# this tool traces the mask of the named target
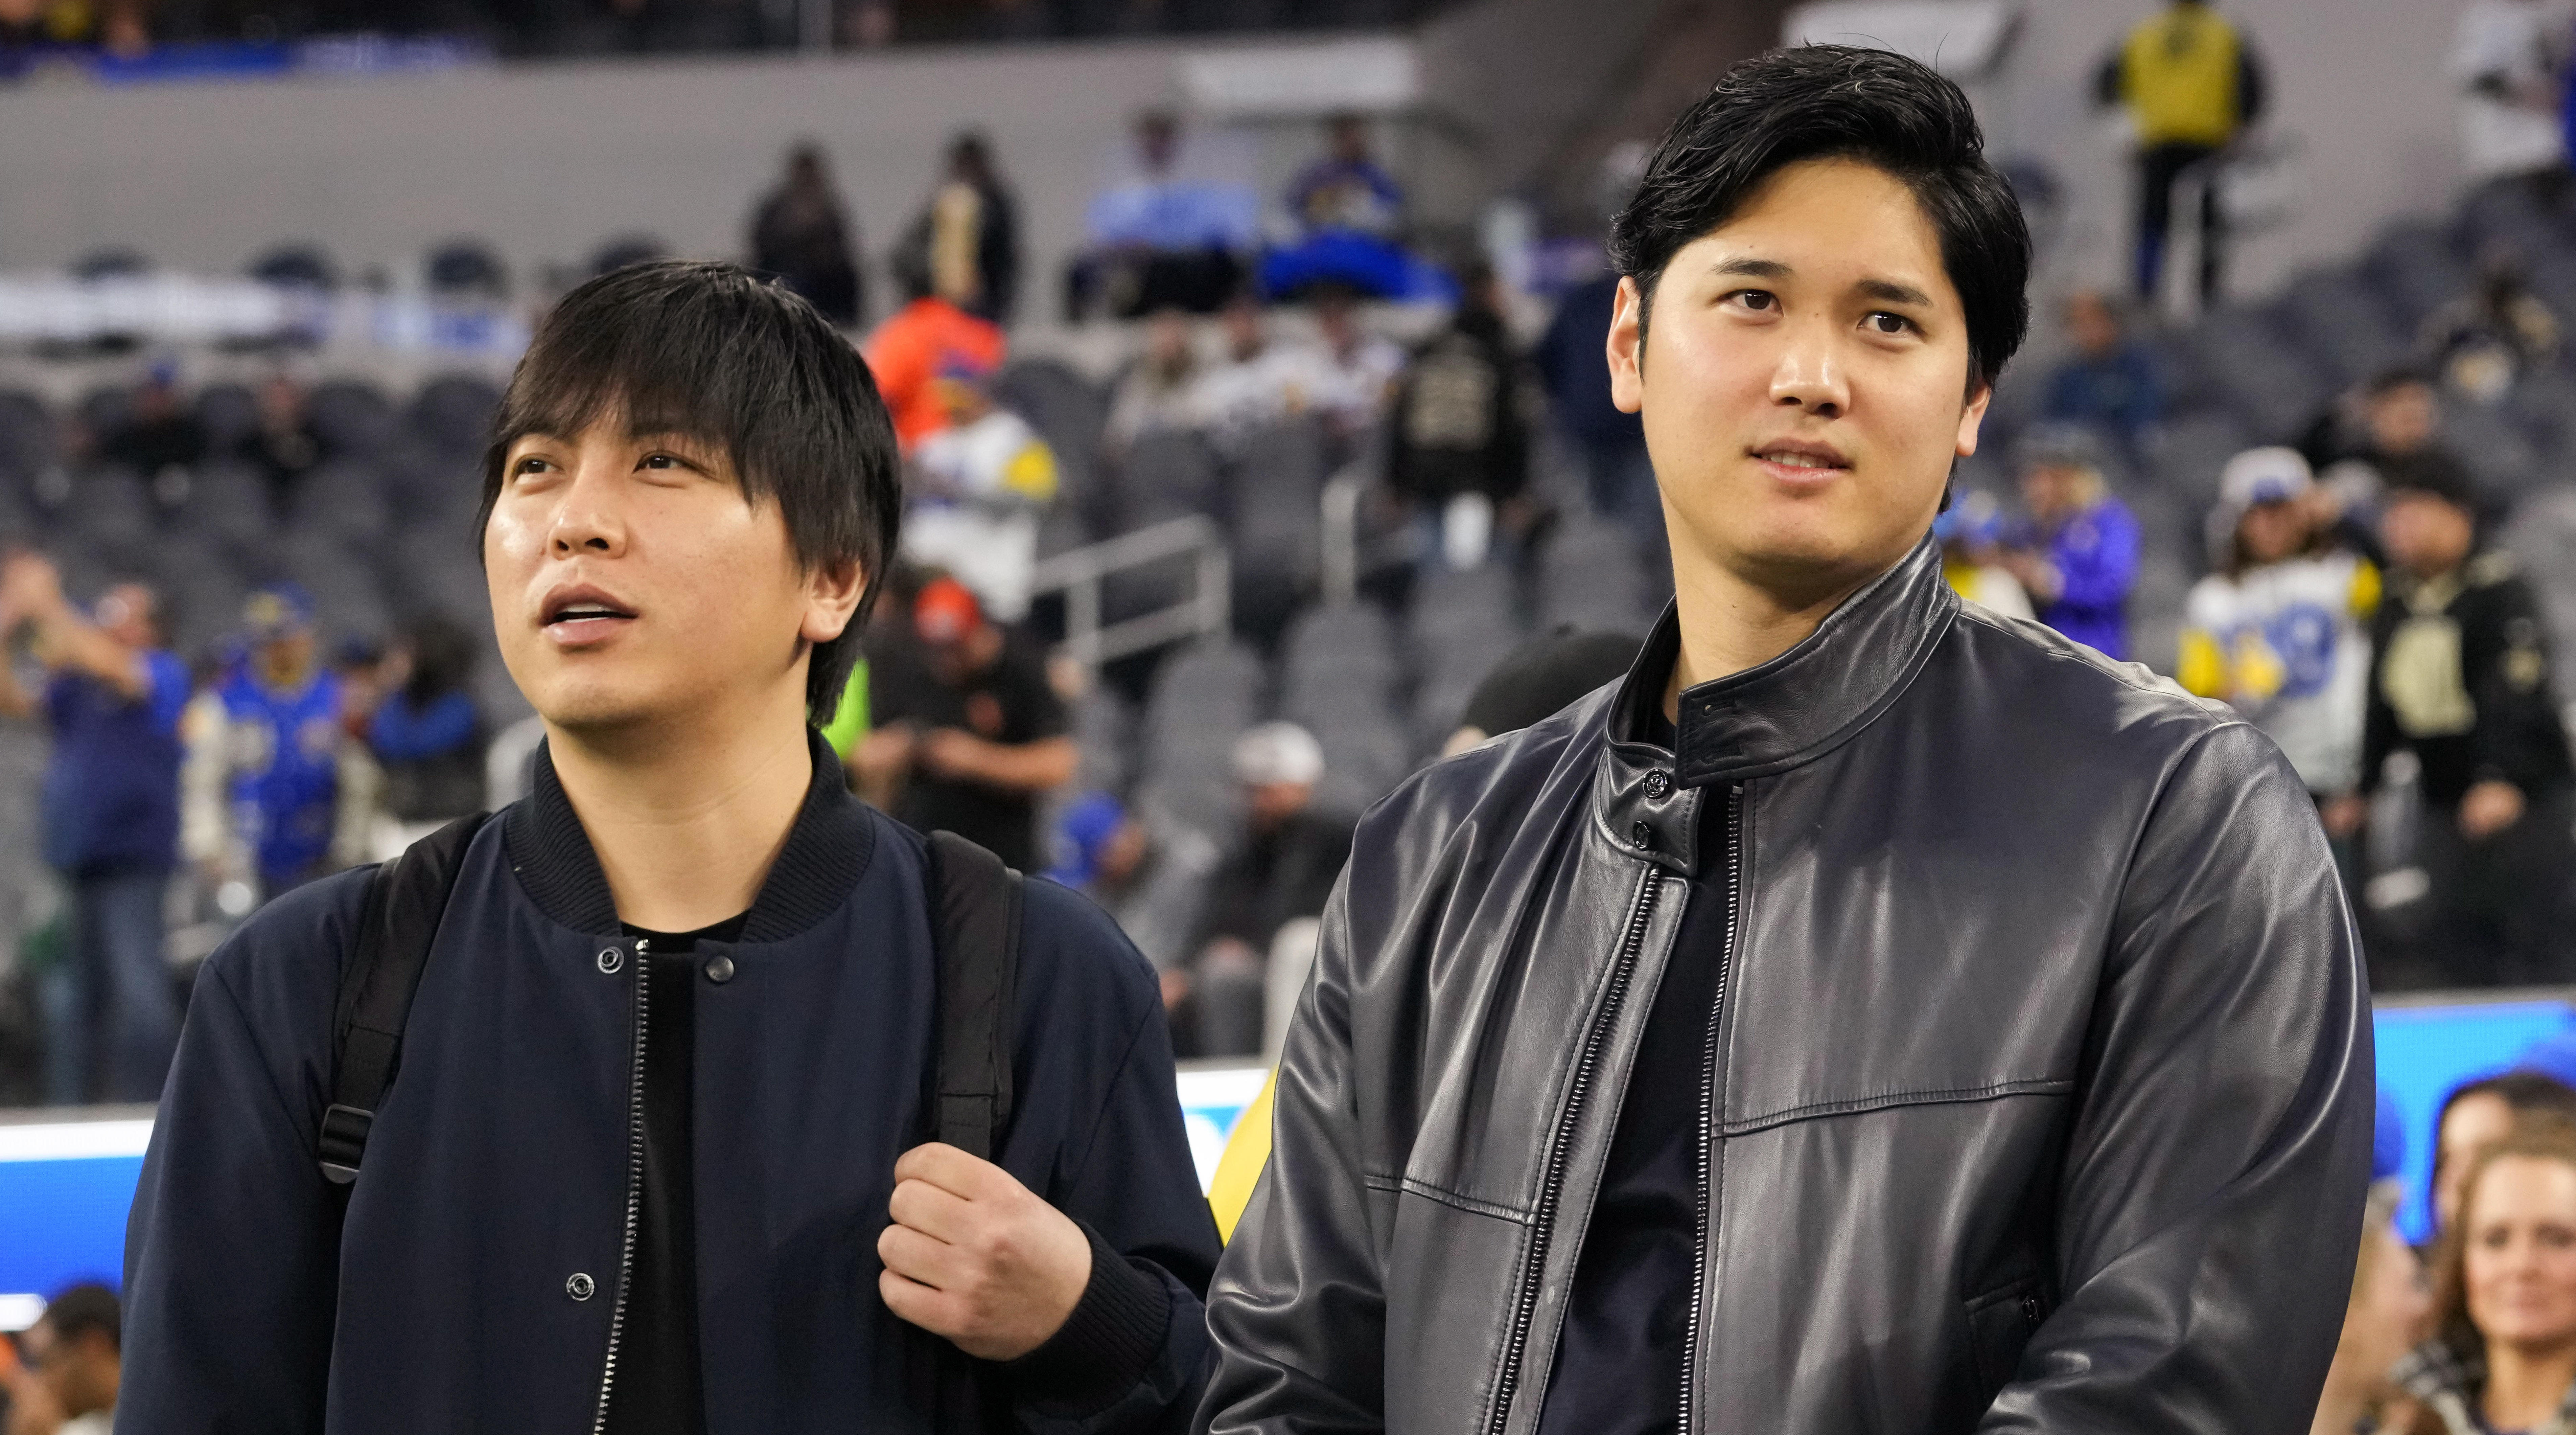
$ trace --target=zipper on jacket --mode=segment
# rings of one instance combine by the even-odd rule
[[[623,1232],[605,1361],[592,1435],[604,1435],[629,1293],[632,1260],[638,1233],[643,1172],[645,1130],[643,1111],[649,982],[649,939],[637,939],[635,950],[634,1032],[630,1084],[630,1143]]]
[[[1623,1004],[1659,894],[1659,869],[1646,862],[1600,1012],[1585,1039],[1568,1099],[1551,1141],[1543,1183],[1534,1215],[1528,1256],[1487,1427],[1488,1435],[1502,1435],[1514,1400],[1543,1279],[1555,1214],[1570,1156],[1570,1147],[1603,1049]]]
[[[1696,1164],[1697,1205],[1692,1288],[1686,1322],[1677,1431],[1691,1430],[1692,1400],[1707,1284],[1707,1255],[1715,1196],[1714,1168],[1719,1066],[1719,1033],[1740,917],[1741,883],[1741,785],[1728,788],[1725,845],[1722,852],[1727,874],[1726,909],[1713,997],[1706,1025],[1697,1135]]]

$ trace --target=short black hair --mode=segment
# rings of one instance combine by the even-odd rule
[[[805,298],[728,262],[656,261],[630,266],[588,281],[566,295],[539,325],[502,401],[484,468],[477,542],[498,500],[510,446],[531,433],[573,436],[613,413],[632,434],[679,434],[721,449],[733,464],[749,501],[779,504],[794,553],[807,572],[851,560],[861,564],[866,586],[848,625],[837,639],[813,645],[807,683],[808,713],[817,724],[830,720],[859,655],[860,633],[897,544],[902,509],[897,450],[890,417],[867,366],[849,342]]]
[[[59,1344],[69,1345],[88,1332],[96,1331],[104,1335],[111,1347],[121,1349],[121,1307],[117,1294],[103,1284],[93,1282],[74,1285],[59,1292],[46,1306],[39,1318]]]
[[[1608,252],[1619,273],[1635,279],[1650,309],[1654,289],[1673,253],[1731,219],[1773,173],[1799,161],[1840,158],[1872,164],[1908,186],[1939,236],[1944,269],[1963,303],[1972,386],[1992,383],[2026,337],[2031,246],[2027,224],[2007,180],[1983,155],[1983,136],[1971,106],[1957,85],[1915,60],[1884,50],[1813,44],[1771,51],[1738,63],[1674,122],[1651,156],[1638,189],[1613,223]]]

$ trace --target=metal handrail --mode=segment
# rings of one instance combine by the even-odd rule
[[[1189,514],[1038,562],[1032,574],[1032,596],[1059,591],[1066,594],[1066,637],[1059,650],[1089,668],[1182,638],[1223,634],[1230,628],[1231,556],[1221,529],[1206,516]],[[1175,605],[1104,626],[1101,619],[1101,585],[1113,573],[1195,553],[1196,594]]]

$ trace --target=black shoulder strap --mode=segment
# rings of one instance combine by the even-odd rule
[[[951,832],[941,831],[929,835],[929,896],[938,969],[936,1139],[988,1161],[1013,1110],[1012,1069],[1022,909],[1022,876],[986,849]]]
[[[335,1019],[332,1100],[324,1115],[317,1143],[320,1171],[331,1182],[344,1185],[355,1180],[374,1115],[395,1076],[406,1019],[466,849],[488,814],[458,819],[410,846],[397,860],[379,865],[371,877],[354,950],[342,976]]]

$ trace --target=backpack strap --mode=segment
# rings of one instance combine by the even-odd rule
[[[938,831],[929,836],[929,898],[938,968],[936,1139],[989,1161],[1012,1112],[1012,1052],[1016,1030],[1016,993],[1022,921],[1023,878],[992,852],[952,832]]]
[[[316,1141],[321,1175],[336,1185],[355,1181],[374,1116],[394,1078],[407,1017],[467,846],[489,817],[480,813],[453,822],[413,844],[395,861],[378,865],[371,877],[353,952],[342,974],[335,1017],[332,1099],[324,1114]]]

